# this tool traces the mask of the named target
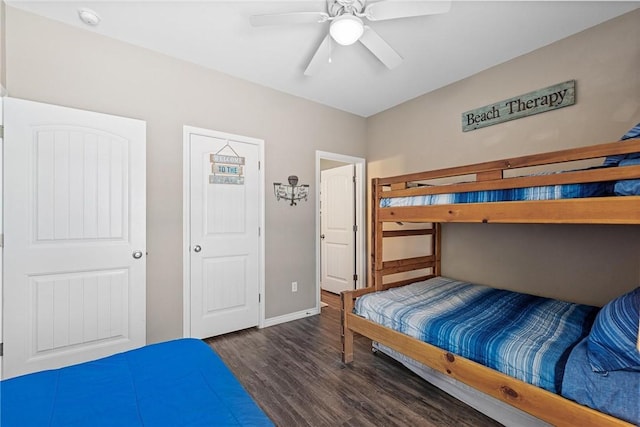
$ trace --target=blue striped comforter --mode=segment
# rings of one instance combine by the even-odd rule
[[[403,197],[385,198],[380,199],[380,207],[393,207],[472,203],[538,200],[552,200],[591,197],[603,196],[612,194],[612,183],[607,182],[601,183],[567,184],[562,185],[542,186],[510,189],[478,191]]]
[[[561,391],[564,367],[571,350],[589,331],[598,308],[481,286],[441,277],[437,277],[426,281],[362,296],[356,301],[355,313],[368,319],[489,367],[526,382],[556,393]]]

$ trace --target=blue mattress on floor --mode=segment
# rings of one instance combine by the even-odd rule
[[[213,426],[272,426],[273,424],[253,400],[215,352],[204,342],[194,339],[181,339],[144,347],[93,361],[54,370],[44,371],[10,379],[0,382],[0,398],[1,402],[0,425],[4,427],[53,426]]]

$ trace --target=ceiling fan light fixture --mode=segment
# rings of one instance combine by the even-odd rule
[[[333,39],[338,43],[345,46],[353,44],[360,39],[364,31],[364,25],[361,19],[356,16],[349,14],[345,14],[335,18],[330,25],[330,33]]]

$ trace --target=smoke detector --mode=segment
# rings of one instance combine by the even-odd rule
[[[80,8],[82,9],[78,9],[78,15],[80,20],[87,25],[96,27],[101,21],[101,17],[94,11],[90,9],[84,8]]]

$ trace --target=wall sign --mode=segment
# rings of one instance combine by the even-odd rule
[[[245,158],[238,155],[229,144],[229,141],[225,146],[215,154],[210,154],[211,171],[213,175],[209,175],[209,184],[221,184],[244,185],[243,167],[245,163]],[[226,148],[229,148],[233,153],[233,155],[224,155],[218,154]]]
[[[575,104],[575,80],[571,80],[492,104],[462,113],[462,130],[465,132],[528,116],[553,110]]]

